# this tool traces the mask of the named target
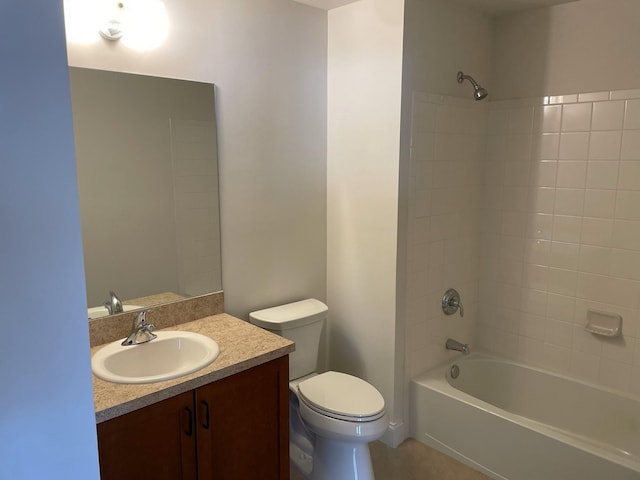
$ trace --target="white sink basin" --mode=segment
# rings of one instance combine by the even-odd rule
[[[102,318],[100,317],[108,316],[109,314],[108,310],[103,306],[99,307],[93,307],[88,309],[88,318],[91,319]],[[123,312],[127,312],[144,308],[146,307],[135,305],[123,305]]]
[[[208,337],[195,333],[183,331],[156,331],[157,338],[149,342],[137,345],[121,346],[122,339],[105,346],[94,354],[91,361],[93,373],[98,377],[109,382],[135,384],[157,382],[177,378],[194,372],[212,363],[219,356],[219,347],[217,343]]]

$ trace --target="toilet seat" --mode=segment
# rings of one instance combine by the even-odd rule
[[[383,398],[376,388],[360,378],[339,372],[329,371],[300,382],[297,386],[300,400],[317,413],[335,419],[352,422],[370,422],[379,419],[385,415]]]

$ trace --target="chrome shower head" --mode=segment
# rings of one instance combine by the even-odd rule
[[[461,84],[465,79],[469,81],[472,85],[474,89],[474,100],[478,101],[483,99],[488,96],[488,91],[482,87],[469,75],[464,74],[462,71],[459,71],[457,75],[457,81]]]

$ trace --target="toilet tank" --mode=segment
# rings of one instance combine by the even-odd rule
[[[295,342],[295,351],[289,355],[289,379],[292,380],[316,372],[320,340],[323,324],[329,308],[321,301],[314,299],[308,299],[261,310],[250,313],[250,323],[282,336]]]

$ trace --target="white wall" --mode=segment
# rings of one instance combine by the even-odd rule
[[[0,289],[2,301],[0,347],[0,411],[0,478],[26,480],[39,478],[56,479],[99,479],[91,380],[80,230],[67,67],[61,2],[42,0],[33,2],[3,2],[0,6],[0,17],[12,19],[0,32],[1,90],[0,127],[2,134],[2,174],[0,178],[0,217],[2,221],[0,240]]]
[[[223,285],[226,311],[245,319],[251,310],[308,297],[326,298],[326,89],[327,13],[323,11],[287,0],[191,0],[182,2],[165,2],[170,22],[169,36],[159,49],[138,53],[119,43],[109,43],[101,39],[91,44],[68,43],[69,65],[139,73],[210,82],[216,85],[220,177]]]
[[[396,279],[401,78],[402,72],[402,40],[404,0],[363,0],[329,12],[328,66],[327,251],[327,298],[329,306],[330,367],[360,376],[377,387],[384,396],[393,426],[402,422],[401,402],[395,400],[395,380],[398,370],[402,372],[402,353],[396,349]]]
[[[493,92],[492,99],[501,99],[581,92],[603,91],[637,88],[640,75],[640,28],[640,8],[636,0],[582,0],[578,2],[498,17],[496,21],[491,84]]]

